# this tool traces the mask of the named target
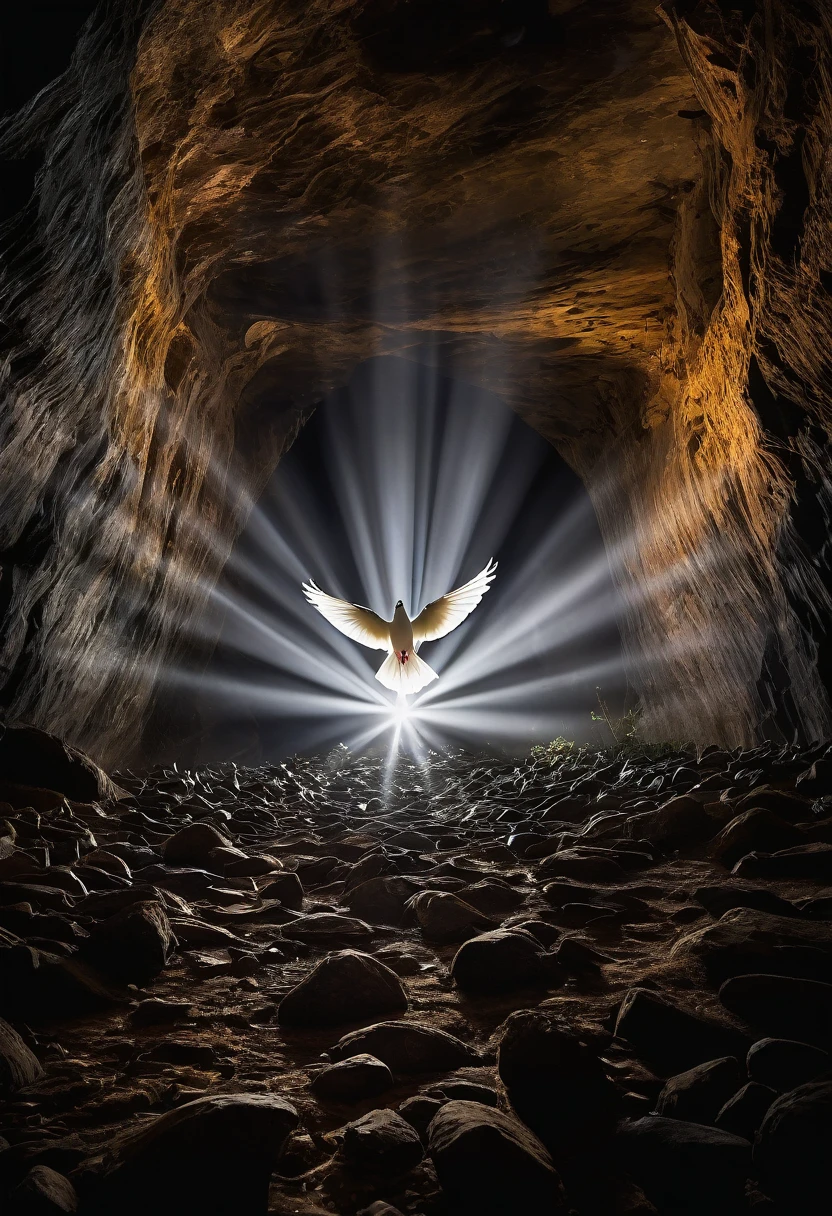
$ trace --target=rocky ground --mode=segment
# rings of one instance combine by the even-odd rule
[[[225,767],[113,774],[115,786],[81,756],[30,730],[11,753],[8,731],[0,754],[0,1059],[0,1206],[12,1216],[43,1213],[322,1216],[326,1213],[599,1216],[762,1213],[801,1216],[828,1210],[832,1165],[832,761],[825,749],[620,755],[571,753],[548,760],[507,761],[461,754],[432,757],[427,766],[336,753],[257,769]]]

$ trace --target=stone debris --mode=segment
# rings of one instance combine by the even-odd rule
[[[832,1074],[832,896],[824,860],[832,845],[832,805],[795,779],[825,758],[825,747],[798,752],[766,746],[740,753],[602,756],[576,752],[553,762],[453,754],[433,756],[423,769],[401,758],[392,776],[380,758],[335,754],[246,770],[233,766],[104,775],[73,758],[14,771],[15,798],[0,819],[0,1034],[0,1205],[9,1211],[195,1215],[282,1212],[445,1216],[530,1211],[581,1216],[813,1214],[813,1187],[828,1188],[829,1078]]]

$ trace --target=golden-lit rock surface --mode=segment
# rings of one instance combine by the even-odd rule
[[[587,484],[630,603],[626,638],[653,736],[748,742],[763,711],[756,688],[764,662],[781,665],[807,735],[820,737],[829,723],[820,653],[830,602],[814,561],[822,547],[808,516],[824,513],[830,317],[829,166],[831,16],[819,0],[721,5],[622,0],[541,4],[252,0],[127,0],[84,34],[72,67],[5,130],[6,146],[45,149],[35,209],[6,264],[7,321],[0,515],[7,610],[1,661],[9,673],[4,698],[14,712],[110,758],[136,752],[155,681],[216,578],[250,504],[311,407],[363,360],[382,351],[432,363],[497,392],[567,458]]]

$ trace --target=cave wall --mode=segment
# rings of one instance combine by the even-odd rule
[[[753,739],[776,701],[780,729],[828,732],[827,453],[830,249],[829,180],[831,17],[819,1],[654,6],[637,0],[527,4],[515,19],[500,4],[333,0],[127,0],[102,9],[83,36],[70,70],[0,133],[6,154],[43,149],[34,202],[5,236],[0,533],[6,711],[67,735],[105,760],[138,755],[158,673],[184,643],[256,494],[315,402],[366,357],[385,352],[428,361],[499,393],[570,461],[590,490],[630,610],[625,640],[651,735],[737,743]]]

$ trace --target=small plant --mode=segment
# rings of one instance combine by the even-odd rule
[[[567,759],[572,759],[578,756],[586,749],[585,745],[580,745],[573,741],[567,740],[564,736],[559,736],[548,744],[532,746],[531,755],[533,759],[550,764],[554,764]]]
[[[560,736],[545,745],[537,745],[530,750],[533,759],[552,765],[569,759],[573,760],[591,753],[612,760],[640,756],[652,761],[658,761],[689,750],[692,746],[675,740],[657,743],[645,741],[640,735],[641,711],[637,708],[632,708],[619,717],[611,714],[608,705],[601,695],[601,689],[596,688],[599,712],[591,711],[591,720],[596,723],[603,723],[612,739],[612,743],[605,741],[594,747],[588,744],[579,744]]]

